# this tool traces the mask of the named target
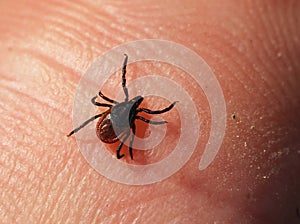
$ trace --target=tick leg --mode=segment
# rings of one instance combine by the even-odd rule
[[[139,108],[138,107],[137,112],[141,112],[142,111],[149,114],[161,114],[166,112],[172,109],[174,106],[178,101],[173,102],[169,107],[168,107],[161,110],[157,110],[153,111],[149,109],[145,108]]]
[[[130,134],[130,131],[128,131],[123,139],[120,143],[117,150],[116,151],[117,159],[121,159],[124,155],[125,154],[120,155],[120,152],[123,145],[125,141],[126,141]]]
[[[126,80],[125,76],[126,74],[126,69],[128,58],[127,54],[124,54],[125,58],[123,63],[122,74],[122,85],[125,96],[125,102],[128,102],[128,90],[126,86]]]
[[[96,96],[92,98],[91,101],[94,105],[102,107],[110,107],[111,109],[112,105],[109,104],[96,102],[96,100],[97,96]]]
[[[135,118],[143,121],[147,123],[154,124],[155,125],[159,125],[167,123],[167,121],[155,121],[149,120],[145,118],[140,116],[136,116]]]
[[[100,93],[98,93],[100,97],[109,102],[114,104],[118,104],[118,102],[107,97],[100,91],[98,92]]]
[[[133,160],[133,156],[132,147],[134,140],[136,129],[136,127],[134,123],[133,123],[132,127],[132,131],[133,135],[132,133],[129,147],[129,151],[131,159]]]
[[[68,137],[69,137],[80,130],[81,129],[94,120],[100,117],[105,113],[107,112],[105,112],[94,116],[87,120],[83,123],[77,128],[70,132],[67,136]]]

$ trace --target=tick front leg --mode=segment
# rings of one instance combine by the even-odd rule
[[[116,149],[116,153],[117,159],[122,159],[120,158],[124,157],[124,154],[121,154],[120,156],[120,152],[122,147],[124,143],[128,138],[130,134],[130,131],[128,131],[123,139],[120,143],[117,150]]]
[[[127,54],[124,54],[125,58],[124,59],[122,70],[122,86],[125,96],[125,100],[123,101],[127,102],[128,100],[128,90],[126,86],[126,70],[128,58]]]
[[[96,102],[96,100],[97,96],[93,97],[91,100],[92,104],[96,105],[94,106],[106,107],[110,107],[111,109],[112,105],[109,104]]]
[[[118,104],[118,102],[109,98],[106,96],[100,91],[98,92],[100,93],[98,93],[100,97],[109,102],[114,104]]]

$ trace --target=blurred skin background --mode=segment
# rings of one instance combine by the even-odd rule
[[[231,1],[138,1],[1,1],[0,6],[0,120],[0,196],[0,223],[93,223],[290,223],[300,223],[300,146],[299,135],[300,63],[300,2],[296,0],[286,1]],[[206,142],[199,141],[195,153],[181,170],[163,182],[147,186],[128,186],[113,182],[98,174],[85,160],[78,149],[75,139],[67,139],[65,135],[72,129],[72,107],[76,88],[81,77],[92,62],[105,51],[129,41],[151,38],[164,39],[182,44],[198,53],[212,68],[224,92],[228,115],[226,132],[222,147],[213,163],[201,173],[197,168]],[[209,113],[203,113],[200,119],[204,125],[203,136],[208,136]],[[199,89],[189,89],[200,111],[205,100],[197,97]],[[167,73],[162,68],[160,72],[184,85],[188,86],[187,80]],[[121,88],[116,76],[114,81],[107,84],[106,88]],[[156,105],[150,100],[146,106]],[[128,81],[137,77],[136,73]],[[175,121],[166,115],[171,122]]]

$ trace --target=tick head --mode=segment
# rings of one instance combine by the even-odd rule
[[[137,108],[141,103],[142,102],[144,98],[141,96],[137,96],[135,97],[128,102],[132,103],[133,107]]]

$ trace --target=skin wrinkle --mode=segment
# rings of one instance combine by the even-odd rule
[[[178,208],[179,211],[176,212],[176,207],[175,209],[176,203],[171,203],[172,199],[172,195],[166,195],[162,196],[162,199],[169,203],[168,204],[164,204],[163,208],[161,203],[158,198],[154,198],[153,200],[142,203],[136,205],[128,206],[124,207],[124,208],[120,214],[120,216],[124,218],[124,223],[132,223],[134,219],[135,220],[140,220],[143,216],[145,219],[149,218],[154,217],[158,215],[162,212],[162,210],[168,210],[172,213],[172,217],[170,217],[170,213],[168,217],[165,217],[165,219],[164,223],[169,223],[169,221],[176,213],[178,214],[182,207]],[[144,209],[149,207],[147,204],[151,202],[156,202],[154,203],[162,209],[159,211],[155,213],[154,213],[146,209]],[[126,218],[124,217],[128,216],[133,218],[125,219]],[[173,205],[173,207],[169,206],[169,204]],[[186,206],[181,206],[184,207]],[[131,216],[129,215],[132,214]]]
[[[136,202],[132,202],[128,201],[129,202],[124,203],[124,200],[122,198],[118,199],[119,202],[121,206],[118,208],[114,208],[108,215],[105,215],[105,217],[110,217],[114,215],[116,209],[119,211],[117,217],[121,217],[125,214],[127,214],[129,216],[135,214],[137,209],[135,208],[143,207],[147,208],[144,212],[144,216],[149,218],[149,216],[147,214],[147,210],[153,206],[157,207],[157,205],[161,205],[161,202],[159,202],[160,199],[156,197],[156,196],[151,193],[146,196],[151,196],[151,198],[148,198],[147,201],[144,201],[137,204]],[[160,197],[165,198],[169,198],[170,193],[165,193],[165,194],[160,196]],[[135,195],[136,189],[133,189],[131,193],[129,193],[130,198],[131,197]],[[154,212],[148,211],[153,214],[150,214],[155,217],[156,212],[152,213]],[[158,202],[154,204],[149,206],[148,204],[152,204],[152,202],[156,202],[156,201]],[[126,220],[128,221],[124,223],[131,223],[131,221],[130,220]],[[140,218],[137,215],[133,217],[135,217]]]
[[[52,83],[57,82],[68,84],[70,85],[63,88],[71,95],[72,92],[68,88],[68,87],[75,88],[75,87],[74,83],[70,82],[70,76],[75,77],[73,76],[78,75],[78,81],[80,77],[80,75],[79,71],[69,67],[50,57],[37,51],[32,51],[25,49],[21,49],[20,52],[32,57],[33,58],[39,62],[45,65],[48,69],[45,69],[45,74],[47,77],[47,82],[43,82],[46,86]],[[60,75],[58,75],[54,78],[51,78],[50,74],[49,74],[53,67],[56,67],[55,72],[59,73]],[[59,97],[66,98],[65,96],[61,96]],[[61,73],[65,74],[62,77],[61,74]]]
[[[78,12],[81,18],[80,20],[76,18],[76,17],[73,12],[69,15],[65,15],[70,11],[69,5],[65,7],[62,3],[63,6],[59,9],[63,12],[61,14],[64,18],[65,19],[61,21],[65,23],[69,21],[69,24],[74,24],[74,20],[77,24],[81,24],[81,27],[84,27],[85,30],[88,30],[91,35],[88,35],[89,38],[94,37],[100,36],[104,36],[110,38],[110,41],[114,40],[115,38],[116,42],[123,41],[118,37],[122,37],[123,32],[119,33],[121,29],[114,29],[108,24],[110,24],[110,20],[113,15],[105,14],[105,16],[102,16],[102,15],[104,11],[102,9],[101,13],[95,10],[91,10],[91,8],[89,8],[89,12],[83,14],[81,10]],[[100,42],[98,38],[93,38],[95,43],[96,43]],[[87,18],[86,17],[90,18],[87,22],[81,19]],[[101,24],[100,30],[98,29],[97,24]],[[103,35],[99,35],[99,31],[103,33]],[[109,28],[111,32],[107,32],[108,28]],[[79,33],[83,33],[81,28]],[[57,19],[57,15],[53,18]],[[56,13],[57,9],[53,11]],[[74,29],[72,25],[71,25],[72,29]],[[90,17],[93,16],[92,18]],[[96,30],[95,28],[96,25]],[[89,43],[91,42],[90,40]]]
[[[226,76],[223,77],[220,74],[231,74],[233,72],[223,71],[222,66],[228,64],[228,69],[234,69],[236,71],[235,76],[236,79],[240,80],[241,83],[244,80],[243,84],[248,82],[243,79],[243,75],[247,73],[245,71],[244,74],[240,72],[243,71],[240,66],[240,68],[230,68],[230,67],[235,67],[235,64],[233,64],[232,60],[234,60],[233,56],[231,60],[222,61],[225,64],[220,65],[217,58],[214,59],[214,57],[209,55],[211,50],[209,48],[206,50],[208,52],[207,55],[211,58],[210,61],[208,61],[210,65],[213,65],[213,67],[218,67],[216,71],[219,80],[222,83],[222,86],[226,86],[227,92],[226,92],[226,99],[232,99],[232,104],[228,104],[229,109],[233,109],[240,112],[238,115],[242,117],[242,123],[244,126],[239,124],[240,130],[249,130],[249,127],[244,123],[253,121],[256,121],[257,124],[255,125],[256,127],[254,130],[256,131],[260,123],[261,127],[258,129],[261,130],[262,133],[267,130],[273,129],[274,127],[278,126],[278,123],[275,122],[274,124],[265,127],[262,122],[265,123],[270,121],[270,119],[275,119],[277,115],[281,117],[285,115],[280,115],[279,112],[281,110],[277,111],[278,114],[274,113],[272,116],[264,116],[264,120],[260,121],[256,119],[259,118],[259,116],[266,115],[266,112],[264,108],[261,108],[255,111],[260,111],[256,114],[256,116],[252,117],[253,120],[248,121],[251,116],[246,117],[245,114],[242,113],[243,109],[246,104],[249,104],[249,101],[246,102],[239,102],[240,104],[236,105],[237,99],[239,101],[243,99],[247,100],[251,99],[246,96],[238,98],[236,95],[235,97],[232,97],[231,93],[238,94],[239,91],[236,89],[235,91],[230,92],[231,87],[235,87],[236,83],[234,84],[227,83],[226,79],[228,78]],[[75,142],[72,141],[68,141],[68,148],[67,149],[70,152],[71,149],[73,151],[78,152],[71,155],[66,155],[66,158],[70,156],[78,158],[76,161],[85,164],[83,167],[84,171],[88,170],[94,174],[87,172],[90,179],[92,175],[94,179],[92,182],[95,182],[92,186],[87,187],[85,190],[86,192],[97,192],[97,196],[99,198],[91,208],[89,208],[89,211],[94,211],[95,213],[90,213],[85,216],[83,215],[81,218],[86,218],[93,221],[93,218],[99,222],[103,220],[102,216],[94,217],[88,215],[97,214],[97,211],[101,211],[105,205],[105,203],[100,200],[103,195],[106,195],[107,197],[111,197],[111,195],[117,194],[115,201],[118,201],[119,193],[123,195],[122,199],[124,205],[127,205],[129,202],[132,203],[132,206],[134,206],[135,203],[139,204],[140,203],[143,202],[143,199],[139,199],[144,197],[142,193],[135,195],[133,191],[129,194],[130,197],[128,197],[127,191],[130,189],[125,186],[118,186],[115,188],[115,185],[113,185],[114,190],[108,191],[105,189],[105,185],[99,186],[99,183],[106,183],[106,185],[111,187],[110,185],[113,184],[110,181],[103,180],[103,177],[94,173],[95,171],[90,171],[93,170],[87,164],[86,165],[84,160],[81,161],[81,155],[79,154]],[[225,162],[230,162],[230,160],[224,159],[224,155],[226,155],[227,152],[232,150],[232,152],[235,152],[237,154],[241,152],[241,150],[239,150],[240,146],[243,142],[234,142],[239,141],[232,138],[232,136],[237,134],[242,135],[253,135],[251,134],[253,131],[249,134],[249,132],[245,131],[241,133],[240,131],[237,131],[233,134],[232,131],[237,130],[235,126],[230,127],[227,133],[229,139],[237,144],[236,148],[238,151],[236,152],[230,148],[231,150],[227,149],[228,147],[225,147],[222,149],[222,154],[218,156],[219,160],[215,161],[211,169],[215,169],[220,172],[220,176],[223,174],[231,181],[234,182],[234,179],[231,179],[231,176],[239,173],[232,173],[230,174],[231,167],[230,164],[226,166],[226,169],[222,167],[224,165],[222,161],[224,159]],[[103,45],[99,47],[92,48],[91,46],[92,52],[94,50],[102,52],[102,50],[121,42],[124,42],[121,39],[126,38],[133,39],[135,37],[135,31],[133,26],[132,29],[129,29],[129,32],[115,32],[116,30],[121,29],[119,27],[112,31],[109,37],[106,36],[106,33],[104,39],[106,39],[105,45],[102,43],[99,45]],[[74,57],[78,59],[71,58],[68,56],[75,52],[72,49],[66,50],[66,56],[64,56],[64,63],[67,67],[73,68],[77,66],[77,71],[83,74],[84,66],[88,66],[90,64],[90,61],[85,61],[89,59],[84,58],[82,59],[83,62],[79,62],[81,65],[78,66],[77,64],[79,59],[81,59],[82,55],[79,56],[78,52],[76,54],[77,57]],[[156,28],[159,26],[155,26],[160,19],[154,19],[154,23],[148,25],[152,27],[150,30],[141,34],[143,38],[146,34],[152,37],[151,35],[159,37],[168,37],[169,40],[177,32],[173,30],[170,26],[165,32],[165,34],[157,32],[152,34],[150,33],[155,31]],[[60,198],[58,201],[57,208],[59,210],[60,208],[67,208],[64,206],[67,200],[71,200],[71,197],[67,198],[67,192],[64,198]],[[45,160],[47,162],[47,160],[53,160],[53,155],[64,153],[60,151],[62,149],[58,150],[58,152],[51,152],[53,151],[54,147],[49,149],[48,147],[47,151],[50,151],[51,153],[48,152],[48,159]],[[56,55],[56,54],[54,60],[61,61],[61,55],[63,55],[63,48],[69,48],[68,45],[61,45],[61,52],[59,50],[58,53],[61,53]],[[216,53],[219,53],[220,58],[225,57],[224,52],[220,53],[220,48],[223,47],[222,44],[216,45],[214,47]],[[74,77],[72,82],[74,84],[67,87],[67,89],[70,93],[75,91],[74,86],[79,82]],[[119,214],[118,216],[114,216],[114,212],[119,211],[117,206],[112,210],[111,213],[113,217],[118,217],[113,219],[115,222],[118,222],[117,218],[122,216]],[[45,214],[43,221],[47,221],[47,215],[49,215],[49,208],[44,208],[41,214]],[[57,215],[60,214],[60,217],[62,217],[60,213],[58,211],[52,211],[52,221],[59,221],[59,217],[55,218],[56,212],[57,212]],[[141,219],[141,221],[152,221],[155,220],[156,217],[162,217],[162,215],[156,216],[153,214],[148,220],[147,218]],[[156,197],[158,197],[157,201],[159,201],[160,194],[159,192],[163,186],[158,185],[157,188],[154,188],[154,192],[158,192],[158,195]],[[181,44],[186,42],[184,35],[179,35],[175,40],[180,40]],[[63,36],[59,36],[56,38],[58,40],[52,39],[53,41],[52,45],[55,47],[56,44],[59,45],[59,38],[65,38]],[[143,212],[145,213],[151,210],[154,206],[149,203],[149,207],[145,208]],[[121,37],[112,41],[109,40],[116,33]],[[272,133],[268,133],[266,136],[263,137],[262,142],[272,136]],[[218,195],[216,194],[211,198],[211,205],[214,204],[214,201]],[[201,217],[201,220],[204,220],[203,214],[206,212],[201,211],[197,215]],[[71,104],[67,103],[63,104],[66,105],[67,108],[63,108],[71,111]],[[113,12],[117,15],[118,18],[127,17],[124,14],[119,16],[118,11]],[[45,168],[51,170],[49,172],[57,172],[55,167]],[[74,170],[70,170],[70,173],[75,176],[78,175]],[[297,69],[297,64],[296,58],[294,59],[294,65],[292,66]],[[52,130],[50,126],[49,129],[49,136],[53,136],[53,133],[50,130]],[[136,11],[139,11],[137,9],[129,10],[133,14],[135,14]],[[185,174],[191,171],[184,169],[181,172]],[[260,164],[259,159],[257,158],[255,160],[252,160],[256,162],[256,164]],[[124,24],[120,21],[119,23],[116,23],[124,28]],[[171,182],[174,181],[176,178],[172,178],[167,180]],[[207,218],[207,222],[209,223],[214,219]],[[257,80],[256,72],[253,72],[256,78],[253,78],[254,81]],[[126,11],[127,4],[124,3],[124,7],[126,8],[121,10]],[[63,185],[64,182],[57,182],[57,185]],[[263,223],[264,219],[260,217],[254,220],[262,220]],[[211,178],[209,178],[206,180],[208,183],[211,183]],[[174,191],[174,197],[176,198],[178,192]],[[89,206],[84,203],[84,200],[81,200],[85,208],[86,206]],[[143,24],[143,21],[137,22],[137,27],[139,24]],[[217,174],[211,173],[211,177],[215,177]],[[205,191],[205,188],[199,188],[199,191]],[[222,43],[222,36],[215,39],[220,39],[220,42]],[[228,143],[228,141],[223,144],[227,146],[231,145]],[[196,213],[193,213],[194,210],[191,209],[190,214],[192,215]],[[61,163],[63,161],[54,161],[53,163]],[[237,38],[231,41],[240,42]],[[227,54],[230,55],[230,50],[235,50],[233,49],[229,49]],[[47,54],[47,49],[44,49],[44,54]],[[52,123],[52,119],[48,120],[50,125]],[[28,150],[34,150],[34,147],[28,148]],[[178,181],[179,187],[182,187],[180,181]],[[91,41],[87,37],[82,37],[87,39],[86,41]],[[272,96],[269,95],[267,98],[264,99],[270,99]],[[223,196],[222,200],[226,200],[226,196]],[[251,57],[249,61],[256,60]],[[279,145],[280,148],[280,140],[276,145],[273,146]],[[200,38],[205,39],[205,34]],[[263,88],[260,90],[262,94],[264,91]],[[220,168],[218,169],[215,168],[219,166],[217,164],[220,164]],[[176,9],[172,15],[176,15]],[[242,86],[239,86],[239,89],[243,90]],[[200,186],[203,179],[200,178]],[[70,192],[73,186],[69,186]],[[174,189],[174,185],[168,189]],[[49,30],[46,30],[45,32],[53,32]],[[298,93],[297,89],[295,88],[295,93]],[[259,94],[255,94],[254,97],[257,96],[259,97]],[[57,133],[57,136],[61,135],[62,133]],[[221,206],[220,209],[215,211],[222,211]],[[170,15],[169,20],[173,21]],[[261,52],[262,49],[258,49],[258,52]],[[297,86],[297,82],[294,83],[294,86]],[[253,92],[260,92],[254,89]],[[249,144],[250,147],[253,149],[254,147],[251,147],[252,144]],[[95,23],[99,22],[99,20],[94,21]],[[19,105],[20,108],[24,107],[22,105]],[[26,192],[23,193],[24,197],[26,195]],[[43,41],[40,41],[39,44],[42,44]],[[90,53],[96,56],[96,53]],[[249,172],[252,175],[254,175],[253,172]],[[144,189],[153,189],[150,187]],[[186,192],[186,194],[190,194],[189,191]],[[259,186],[261,183],[258,182],[257,184]],[[292,91],[287,88],[288,93],[289,91]],[[289,124],[285,124],[287,128]],[[146,192],[141,188],[142,192]],[[74,207],[80,207],[76,206],[74,202]],[[215,214],[211,214],[213,218]],[[199,51],[203,56],[202,51]],[[267,78],[266,81],[268,83],[269,81]],[[234,160],[231,160],[231,163],[233,163]],[[49,179],[53,178],[52,176],[49,177]],[[24,217],[26,217],[26,214],[23,214]],[[145,18],[142,18],[140,20],[144,20]],[[292,52],[292,48],[290,48],[290,51]],[[50,66],[57,66],[54,64]],[[226,188],[226,184],[224,184],[224,187]],[[101,213],[98,213],[99,215],[103,215]],[[261,68],[265,71],[264,67]],[[226,8],[223,9],[226,12]],[[165,18],[163,16],[161,17],[163,19]],[[105,28],[111,30],[111,28]],[[223,43],[226,43],[226,41],[223,41]],[[284,87],[278,87],[283,89]],[[273,96],[277,98],[277,95]],[[57,116],[63,116],[59,114]],[[45,139],[46,143],[48,139]],[[255,152],[252,153],[255,156]],[[263,155],[261,155],[261,158],[263,158]],[[69,176],[66,176],[66,180]],[[241,185],[237,183],[237,186]],[[234,53],[234,55],[239,55]],[[53,97],[53,99],[58,99]],[[291,114],[286,114],[291,116]],[[263,146],[261,148],[266,148]],[[242,160],[241,165],[243,165]],[[121,213],[126,215],[126,213]],[[71,12],[73,9],[70,9]],[[32,47],[32,44],[29,47]],[[207,60],[207,57],[204,58]],[[272,66],[269,67],[272,69]],[[69,174],[65,173],[64,175]],[[197,179],[197,176],[194,178]],[[44,207],[44,204],[41,205]],[[283,210],[284,213],[286,210]],[[112,21],[114,18],[112,17]],[[108,24],[110,21],[108,20]],[[135,28],[142,30],[139,28]],[[17,37],[14,38],[19,39]],[[198,42],[202,42],[202,40]],[[194,168],[192,166],[189,167]],[[205,173],[203,175],[207,175]],[[75,192],[77,189],[75,188]],[[212,211],[209,212],[214,213]],[[155,8],[153,9],[154,12]],[[164,210],[160,211],[163,212]],[[151,16],[148,17],[151,18]],[[126,21],[130,19],[125,20]],[[94,33],[97,34],[97,32]],[[26,40],[23,41],[26,42]],[[247,54],[250,52],[247,52]],[[247,62],[245,64],[248,64]],[[296,72],[294,73],[296,75]],[[48,96],[46,98],[49,98]],[[288,96],[285,97],[288,98]],[[67,99],[70,100],[70,98]],[[48,105],[45,106],[48,107]],[[247,161],[244,162],[247,163]],[[222,189],[219,189],[221,191]],[[45,196],[47,193],[45,193]],[[73,206],[70,206],[70,208]],[[207,209],[210,209],[207,207]],[[22,213],[22,211],[19,212]],[[72,220],[72,218],[69,219]]]
[[[93,30],[94,28],[84,21],[75,17],[74,15],[67,15],[62,12],[61,17],[56,17],[58,16],[53,14],[49,14],[53,16],[47,16],[49,17],[45,19],[46,24],[48,21],[51,25],[51,28],[55,31],[57,35],[62,37],[64,38],[58,38],[58,39],[66,41],[66,36],[70,40],[69,42],[74,41],[75,38],[77,44],[80,45],[85,44],[80,40],[84,39],[88,39],[90,44],[96,44],[97,42],[91,37],[93,36],[89,34],[89,31]],[[84,27],[84,30],[79,29],[80,25]],[[52,10],[54,11],[49,13],[55,13],[58,11],[54,10]],[[74,27],[74,24],[78,24],[79,26]],[[58,42],[55,39],[54,42]],[[67,30],[68,32],[65,31]]]
[[[19,170],[16,169],[14,173],[13,173],[9,176],[8,185],[15,185],[15,187],[11,189],[15,189],[14,191],[6,192],[5,196],[6,195],[10,195],[14,203],[10,204],[11,207],[13,207],[12,213],[17,208],[21,208],[17,210],[20,212],[21,212],[23,207],[22,200],[19,200],[20,196],[23,192],[24,191],[26,190],[21,183],[22,183],[22,179],[24,180],[23,176],[21,175]],[[19,183],[20,186],[18,188],[17,190],[16,187]],[[19,219],[17,216],[15,220]],[[17,162],[14,164],[18,164],[18,160]],[[10,181],[13,180],[15,180],[14,181]],[[15,182],[17,181],[18,179],[18,182]]]
[[[209,35],[209,40],[211,40],[213,36],[214,38],[220,40],[214,44],[213,45],[214,41],[209,42],[204,44],[212,46],[211,51],[213,55],[219,50],[221,46],[225,46],[222,50],[222,58],[218,58],[219,64],[219,66],[222,65],[222,69],[223,70],[219,69],[216,71],[220,70],[223,74],[226,67],[226,72],[231,71],[230,74],[237,77],[235,78],[241,82],[243,79],[238,77],[244,77],[240,75],[241,74],[246,75],[247,73],[243,71],[244,66],[248,64],[252,60],[249,56],[249,52],[248,51],[246,55],[245,52],[240,52],[238,48],[238,46],[233,45],[229,48],[228,53],[226,52],[225,54],[224,50],[228,48],[225,47],[231,44],[230,40],[234,39],[234,36],[227,37],[225,42],[222,36],[230,35],[230,32],[227,31],[221,27],[217,27],[215,28],[219,31],[214,33],[214,36]],[[230,62],[232,63],[232,59],[236,57],[238,57],[237,62],[239,63],[233,62],[234,64],[230,66],[226,65]],[[255,82],[256,84],[258,82],[254,81],[248,86],[252,86]],[[233,55],[231,52],[232,50],[234,53]],[[252,69],[253,74],[255,70]],[[254,54],[250,54],[253,57]],[[239,76],[234,75],[239,74]],[[253,50],[251,49],[246,49],[249,50]],[[249,90],[246,89],[248,92],[250,89]],[[224,61],[219,61],[222,60]],[[234,69],[236,70],[231,70]]]
[[[55,211],[59,210],[59,214],[51,212],[50,218],[53,218],[51,217],[56,216],[56,219],[62,220],[63,223],[64,221],[64,216],[71,216],[67,213],[69,213],[68,206],[68,202],[64,200],[66,200],[66,194],[67,190],[66,188],[62,188],[57,197],[58,197],[59,200],[54,200],[54,204],[55,206],[53,210],[54,211]],[[72,173],[68,172],[65,177],[68,181],[66,185],[66,187],[70,188],[70,179],[69,179],[71,174]],[[55,178],[58,180],[56,181],[61,181],[61,177],[64,173],[66,166],[64,166],[62,170],[59,173],[59,177]],[[73,201],[72,195],[69,195],[68,197],[69,201]],[[54,183],[54,186],[59,186],[59,184]],[[55,201],[60,201],[60,203],[55,203]]]
[[[61,167],[56,174],[53,175],[49,184],[50,187],[49,188],[47,191],[50,196],[51,197],[47,197],[45,204],[48,211],[52,211],[52,212],[47,214],[47,216],[44,216],[42,219],[42,223],[45,223],[47,219],[50,219],[51,221],[53,214],[58,215],[58,219],[60,219],[59,212],[63,210],[61,207],[58,211],[58,205],[59,205],[63,202],[63,198],[61,196],[64,188],[59,188],[59,180],[58,176],[62,175],[61,174]]]
[[[235,56],[237,55],[231,56],[233,57],[240,58],[242,57],[242,54],[238,55],[237,56],[237,57]],[[279,98],[275,96],[274,99],[278,99]],[[283,100],[281,101],[285,102],[287,101]],[[242,60],[240,61],[243,61],[243,57]],[[224,45],[226,45],[225,43]],[[235,74],[234,72],[233,74]],[[272,89],[271,87],[270,89]],[[222,31],[221,30],[221,32],[222,32]],[[223,49],[224,49],[224,48],[223,47]],[[231,48],[231,50],[232,50],[232,49]],[[236,66],[237,66],[237,65],[236,64]]]
[[[18,92],[21,97],[26,99],[30,99],[30,100],[40,104],[40,108],[45,106],[49,106],[50,109],[51,107],[38,99],[35,99],[28,95],[23,92],[17,91],[14,92]],[[32,132],[28,130],[28,128],[25,124],[32,123],[27,120],[26,123],[22,122],[24,123],[20,122],[21,126],[20,124],[18,127],[18,128],[22,127],[21,125],[24,125],[24,127],[23,129],[27,131],[28,135],[28,136],[32,134]],[[32,114],[29,119],[31,119],[31,121],[36,120],[34,121],[38,121],[40,115],[36,115]],[[35,125],[38,127],[43,127],[42,123],[43,124],[48,119],[44,119],[43,122],[39,122]],[[20,138],[20,143],[23,142],[24,142],[24,136],[20,136],[23,138]],[[54,110],[57,112],[60,112],[60,110],[55,109],[57,108],[51,108]],[[22,101],[19,101],[17,105],[20,106],[22,103]],[[28,112],[33,108],[28,108],[27,110]],[[57,133],[56,132],[55,130],[51,130],[53,131],[53,134]],[[11,127],[11,125],[7,125],[6,128],[9,127],[7,128]],[[16,109],[18,108],[14,108],[14,111],[18,110]],[[36,111],[39,111],[39,109],[36,109]],[[24,115],[26,112],[27,111],[24,111]],[[20,111],[17,113],[20,114]],[[34,104],[35,106],[37,105],[35,104]],[[11,90],[10,87],[9,89]],[[49,113],[48,114],[49,116]]]
[[[53,103],[48,103],[43,101],[39,98],[34,98],[26,93],[26,91],[16,91],[15,89],[11,88],[7,85],[4,87],[6,87],[8,91],[17,93],[22,97],[30,100],[41,105],[40,107],[48,107],[52,110],[62,115],[67,115],[67,113],[62,113],[64,112],[60,109],[64,107],[58,107]],[[18,125],[24,123],[22,122],[18,122],[18,124],[16,124],[16,121],[16,120],[20,120],[21,117],[22,119],[22,113],[19,112],[15,114],[15,118],[19,118],[20,119],[14,119],[12,120],[13,124],[12,125],[14,125],[15,124]],[[38,119],[35,120],[39,120],[38,118],[41,117],[43,118],[44,115],[48,115],[50,114],[41,113],[37,115],[32,115],[27,119],[36,118]],[[20,100],[14,109],[16,111],[18,106],[22,105],[22,103]],[[30,123],[28,119],[24,125]],[[39,122],[39,125],[36,126],[42,126],[41,124],[44,122]],[[4,126],[7,128],[11,127],[11,125],[9,125]],[[43,119],[45,123],[46,120],[47,119]],[[27,127],[24,127],[24,129],[27,129]],[[31,109],[29,108],[28,108],[27,111]]]
[[[60,36],[56,37],[54,40],[53,38],[53,44],[54,42],[56,46],[60,41],[56,41],[60,39],[61,39],[62,36]],[[45,46],[41,47],[38,47],[38,45],[36,46],[34,46],[34,48],[36,48],[38,52],[42,52],[41,53],[45,50],[43,49],[44,47]],[[54,54],[57,59],[58,62],[60,58],[56,56],[58,54]],[[78,58],[82,58],[83,55],[79,55]],[[67,46],[63,45],[61,46],[65,48]],[[85,52],[87,52],[87,49],[84,49]],[[44,40],[47,41],[49,41],[49,39]],[[37,43],[35,42],[34,44],[36,45]],[[29,47],[33,47],[33,46],[27,46]],[[67,67],[71,68],[70,66]],[[46,51],[47,49],[47,48],[45,49]],[[48,55],[48,52],[47,53]],[[86,56],[86,53],[85,54]]]
[[[284,37],[283,40],[286,46],[287,52],[287,53],[291,54],[289,58],[289,59],[292,63],[292,67],[294,67],[297,71],[299,68],[299,64],[297,59],[297,55],[299,58],[299,51],[294,51],[294,49],[298,49],[299,47],[299,39],[298,39],[300,32],[299,34],[299,29],[294,29],[293,24],[299,24],[300,21],[297,15],[298,14],[296,10],[292,10],[298,6],[292,6],[292,4],[289,4],[291,10],[287,10],[286,14],[290,16],[285,17],[286,20],[287,25],[283,26],[283,23],[281,23],[282,27],[284,27],[287,29],[279,30],[279,33],[282,33],[283,37]],[[286,42],[287,39],[288,41],[290,37],[296,37],[297,37],[298,41],[297,41],[293,38],[293,40],[291,41]],[[299,81],[299,77],[295,73],[295,78],[298,78],[298,82]],[[295,46],[290,47],[289,48],[290,44],[294,44]],[[299,6],[299,2],[295,1],[291,2],[294,3],[298,3]],[[284,17],[280,17],[280,18],[284,18]],[[290,19],[293,18],[293,20]]]

